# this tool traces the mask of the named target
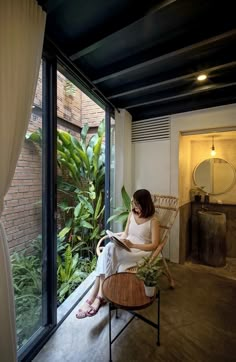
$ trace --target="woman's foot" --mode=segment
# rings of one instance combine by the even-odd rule
[[[90,310],[87,312],[87,316],[91,317],[95,315],[97,313],[101,306],[106,304],[106,300],[102,297],[100,296],[96,296],[95,300],[94,301],[90,306]]]
[[[94,300],[90,299],[87,299],[83,305],[79,308],[76,314],[76,318],[78,319],[82,319],[88,316],[88,312],[90,311],[91,307],[92,303],[93,305]]]

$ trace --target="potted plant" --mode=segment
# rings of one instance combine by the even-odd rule
[[[145,294],[149,297],[153,297],[155,295],[156,287],[158,287],[158,284],[159,278],[162,273],[162,269],[160,266],[160,258],[158,258],[153,261],[152,262],[151,257],[143,257],[143,262],[137,265],[137,271],[136,276],[140,279],[144,281]]]
[[[202,194],[204,191],[205,186],[201,186],[199,187],[196,186],[194,187],[190,190],[191,200],[193,197],[196,202],[200,202],[202,197]]]

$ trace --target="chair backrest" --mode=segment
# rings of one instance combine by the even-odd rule
[[[178,198],[173,196],[168,195],[164,195],[154,194],[152,195],[156,211],[160,224],[160,243],[166,243],[169,237],[169,234],[178,213],[179,207],[178,202]]]
[[[152,194],[153,199],[155,208],[160,224],[160,242],[156,250],[152,251],[150,262],[154,262],[159,256],[169,238],[169,234],[179,210],[178,202],[178,198],[173,196],[168,195]],[[136,273],[137,269],[137,265],[133,267],[128,267],[127,271]],[[162,256],[162,259],[168,270],[164,256]],[[171,274],[168,272],[169,276]]]
[[[167,195],[152,194],[153,199],[155,208],[160,224],[160,240],[161,248],[158,247],[157,250],[153,252],[153,258],[155,258],[163,248],[168,240],[170,231],[172,227],[179,210],[178,203],[178,198],[173,196]],[[99,256],[102,251],[103,247],[101,246],[104,240],[110,238],[106,235],[100,239],[97,245],[96,251]]]

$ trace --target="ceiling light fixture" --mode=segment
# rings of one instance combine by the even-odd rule
[[[206,80],[207,79],[207,75],[205,74],[200,74],[197,78],[197,80],[201,82],[202,81]]]
[[[216,154],[214,143],[214,136],[212,136],[212,143],[211,152],[211,156],[213,156],[213,158]]]

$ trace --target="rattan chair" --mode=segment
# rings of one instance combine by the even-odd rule
[[[173,278],[171,275],[168,265],[164,256],[163,255],[162,251],[164,247],[169,239],[171,229],[178,213],[178,198],[173,196],[165,195],[154,194],[152,195],[156,211],[160,224],[160,242],[157,248],[151,255],[151,261],[154,261],[156,258],[161,256],[163,262],[165,275],[166,275],[169,281],[171,288],[174,288],[175,283]],[[105,240],[109,238],[107,235],[100,239],[97,245],[96,251],[98,256],[102,252],[104,239]],[[136,265],[125,270],[132,272],[136,272]]]

